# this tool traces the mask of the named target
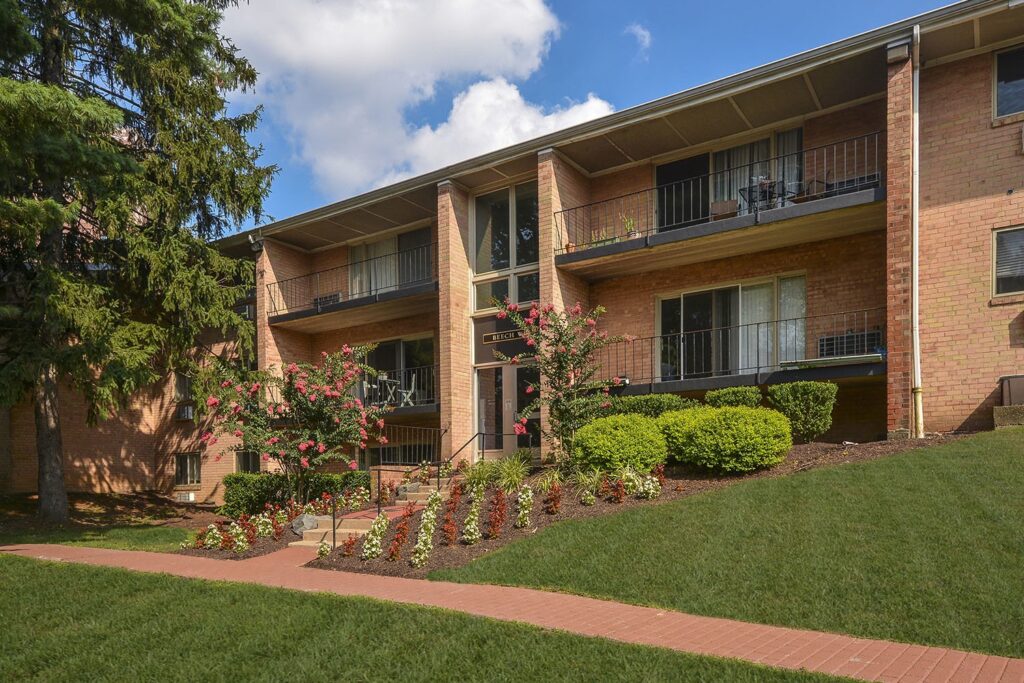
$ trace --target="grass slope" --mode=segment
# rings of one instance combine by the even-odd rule
[[[438,610],[359,599],[133,573],[121,570],[39,562],[22,558],[0,557],[0,608],[4,618],[4,656],[0,658],[0,680],[159,680],[163,681],[284,680],[577,680],[822,681],[836,679],[565,634]]]
[[[985,434],[876,461],[839,466],[775,479],[751,480],[723,490],[656,506],[636,508],[619,514],[559,524],[531,538],[507,546],[467,566],[430,574],[436,579],[539,587],[743,620],[961,648],[1019,657],[1024,654],[1024,470],[1024,430],[1016,429]]]
[[[138,550],[160,552],[172,552],[178,550],[182,542],[190,539],[193,534],[188,529],[145,524],[120,526],[88,528],[79,527],[14,530],[0,532],[0,545],[27,543],[46,543],[68,545],[78,545],[126,550]]]

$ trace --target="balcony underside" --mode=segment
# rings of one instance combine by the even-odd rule
[[[594,280],[713,260],[883,229],[885,225],[884,189],[868,189],[860,191],[762,211],[757,215],[747,214],[584,249],[556,256],[556,264],[563,270]]]
[[[389,291],[327,305],[320,308],[303,310],[270,317],[269,322],[272,326],[308,333],[317,333],[411,316],[428,314],[436,316],[438,309],[438,284],[434,282]]]
[[[759,386],[799,381],[835,381],[839,382],[872,381],[882,381],[886,374],[886,362],[882,360],[868,360],[864,362],[828,366],[785,369],[756,373],[726,375],[710,377],[632,384],[621,389],[621,394],[634,395],[656,393],[676,393],[699,392],[735,386]]]

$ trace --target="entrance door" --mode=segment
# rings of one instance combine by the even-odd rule
[[[540,430],[539,411],[527,417],[527,435],[514,435],[514,426],[521,412],[526,409],[536,396],[536,392],[528,393],[527,386],[536,386],[539,380],[539,373],[536,368],[519,366],[504,365],[497,367],[480,368],[476,370],[477,396],[477,432],[481,435],[478,447],[482,456],[487,459],[496,459],[512,453],[520,448],[539,447]]]

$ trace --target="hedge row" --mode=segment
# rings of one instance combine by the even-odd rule
[[[225,488],[225,502],[221,509],[221,513],[230,517],[237,517],[242,514],[257,514],[263,510],[266,503],[283,503],[293,495],[285,475],[277,473],[233,473],[225,476],[223,480]],[[306,476],[307,499],[319,497],[326,492],[336,496],[345,490],[361,486],[370,488],[369,472],[363,471],[351,471],[338,474],[322,473],[312,473]]]

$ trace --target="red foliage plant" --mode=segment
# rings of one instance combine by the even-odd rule
[[[554,483],[549,490],[544,499],[543,505],[545,513],[552,515],[559,513],[562,495],[562,492],[560,484]]]
[[[488,527],[488,538],[494,539],[499,537],[507,515],[507,505],[505,493],[500,488],[495,490],[489,510]]]
[[[652,475],[655,476],[659,483],[660,487],[664,488],[666,483],[665,470],[665,464],[659,464],[654,467],[652,471]]]
[[[342,544],[342,555],[345,557],[350,557],[354,554],[356,545],[358,540],[356,536],[350,534],[346,540]]]
[[[614,503],[619,504],[623,503],[626,497],[626,492],[624,482],[620,479],[616,479],[611,488],[611,501]]]
[[[396,532],[388,551],[386,559],[393,562],[399,559],[402,548],[408,540],[411,519],[415,512],[415,506],[411,503],[403,510],[403,513],[396,527]]]

